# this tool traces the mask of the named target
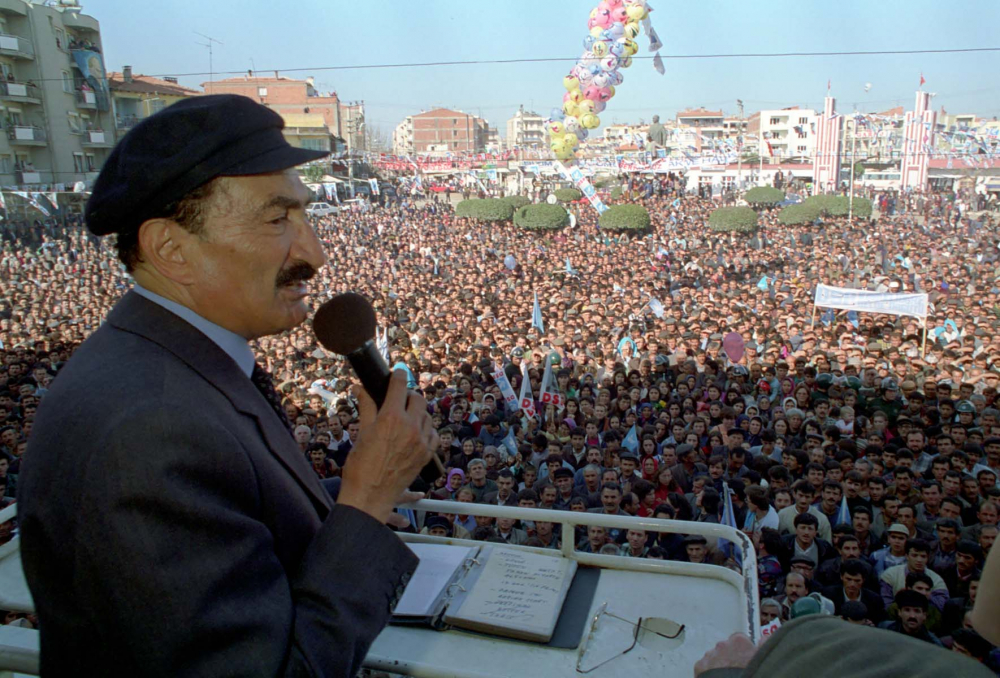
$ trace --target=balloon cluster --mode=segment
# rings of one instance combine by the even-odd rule
[[[546,124],[552,152],[560,161],[574,161],[579,143],[587,138],[589,130],[597,128],[600,124],[599,113],[603,112],[623,80],[620,70],[631,66],[632,57],[639,50],[635,40],[640,32],[640,22],[649,15],[645,0],[603,0],[592,11],[588,22],[589,34],[583,41],[584,53],[562,82],[566,90],[561,108],[552,109]]]

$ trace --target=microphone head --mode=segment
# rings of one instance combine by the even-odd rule
[[[377,321],[373,307],[367,299],[359,294],[350,292],[335,296],[320,306],[313,319],[313,331],[320,344],[329,351],[342,355],[346,355],[361,347],[365,343],[375,337]]]

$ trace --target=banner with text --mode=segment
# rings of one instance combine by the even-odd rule
[[[817,288],[814,302],[817,307],[914,317],[927,319],[928,295],[924,293],[882,293],[872,291],[833,287],[821,284]]]

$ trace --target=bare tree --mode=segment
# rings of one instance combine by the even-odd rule
[[[386,131],[381,125],[376,124],[366,125],[366,148],[372,152],[385,152],[387,153],[392,151],[392,141],[391,134]]]

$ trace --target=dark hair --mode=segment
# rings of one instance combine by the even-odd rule
[[[914,550],[925,553],[929,555],[931,551],[929,544],[926,540],[918,538],[912,538],[907,540],[906,545],[906,552]]]
[[[905,588],[912,588],[917,583],[924,583],[933,589],[933,580],[926,574],[922,572],[908,572],[905,578]]]
[[[810,525],[818,529],[819,522],[817,517],[808,511],[804,513],[796,515],[793,521],[794,528],[800,525]]]
[[[860,559],[848,559],[841,564],[841,575],[847,574],[853,576],[861,576],[867,578],[868,574],[868,570],[865,564]]]
[[[763,528],[761,532],[760,541],[766,549],[768,554],[775,555],[781,552],[783,548],[783,543],[780,535],[778,531],[772,528]]]
[[[175,222],[188,232],[197,235],[203,231],[205,212],[203,208],[215,191],[218,182],[214,179],[191,191],[179,200],[165,205],[148,218],[165,218]],[[118,258],[125,265],[127,272],[132,273],[141,261],[139,242],[139,227],[116,234],[115,247]]]
[[[526,488],[526,489],[519,491],[517,495],[517,502],[526,501],[532,501],[537,503],[539,500],[537,492],[531,489]]]

